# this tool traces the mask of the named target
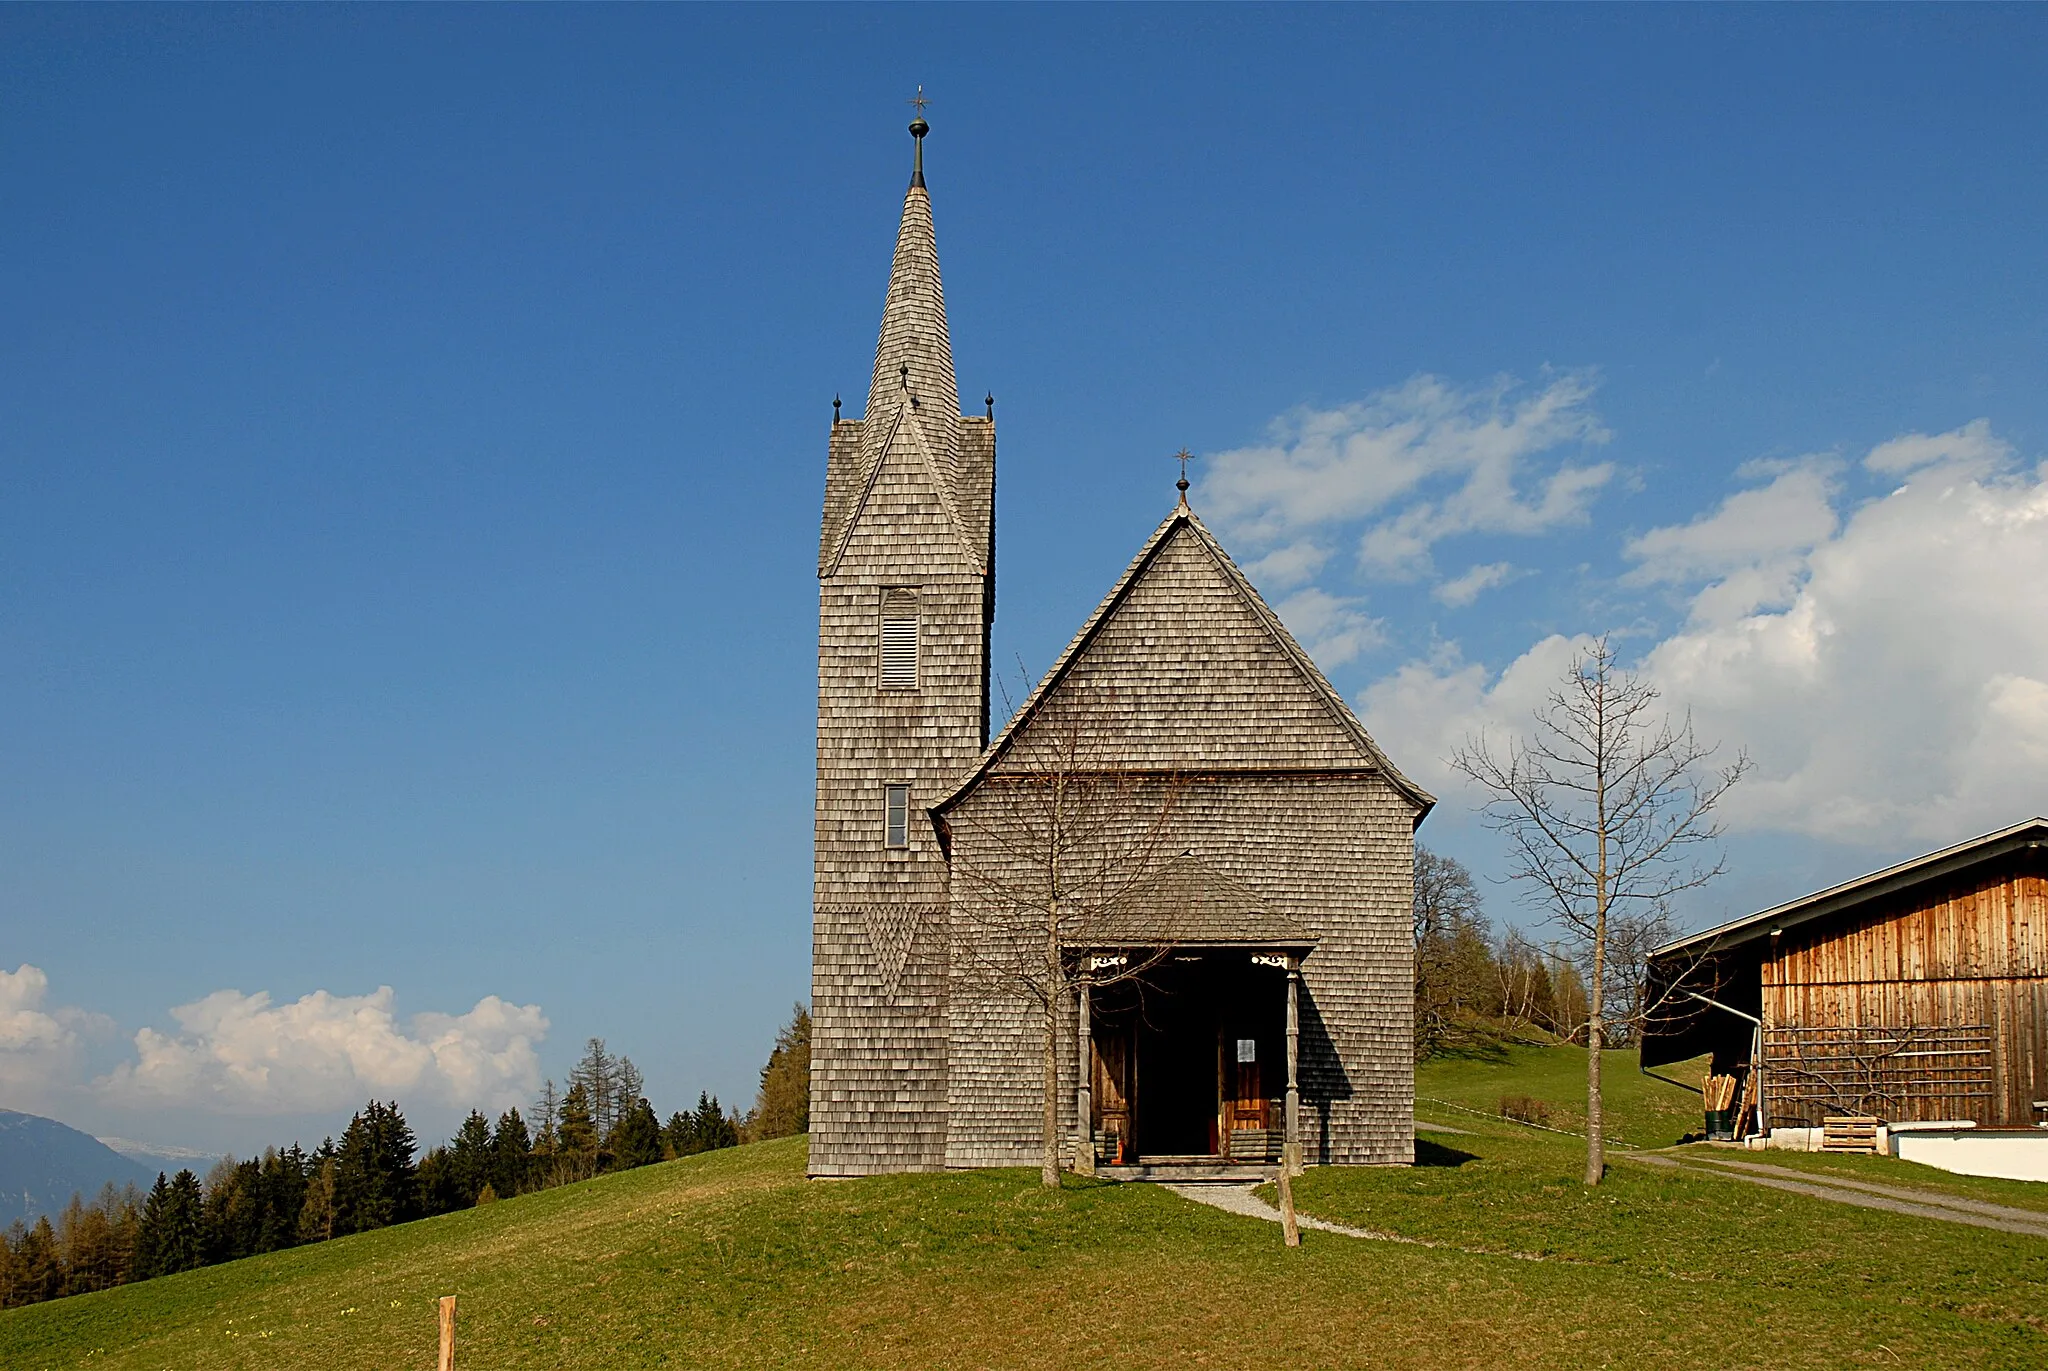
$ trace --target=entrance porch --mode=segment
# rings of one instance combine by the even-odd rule
[[[1268,1180],[1283,1163],[1299,1171],[1299,968],[1307,942],[1155,947],[1089,948],[1078,952],[1076,1133],[1070,1144],[1077,1171],[1123,1179]]]

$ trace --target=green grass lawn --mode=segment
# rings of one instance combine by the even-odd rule
[[[1586,1050],[1561,1046],[1506,1046],[1433,1058],[1417,1070],[1417,1117],[1456,1125],[1464,1115],[1431,1107],[1438,1100],[1496,1116],[1503,1094],[1525,1095],[1550,1105],[1552,1127],[1581,1131],[1585,1126]],[[1657,1069],[1655,1077],[1639,1071],[1634,1051],[1607,1051],[1602,1060],[1605,1133],[1611,1139],[1640,1147],[1664,1147],[1703,1129],[1700,1095],[1670,1082],[1696,1086],[1704,1074],[1707,1059]]]
[[[1468,1132],[1424,1134],[1426,1167],[1312,1172],[1299,1185],[1304,1211],[1449,1245],[1435,1248],[1309,1234],[1297,1252],[1280,1246],[1277,1228],[1190,1204],[1153,1186],[1073,1183],[1047,1194],[1023,1171],[807,1183],[800,1140],[733,1149],[357,1237],[0,1315],[0,1365],[12,1371],[78,1367],[194,1371],[216,1368],[429,1368],[433,1363],[435,1297],[460,1296],[460,1365],[465,1371],[663,1367],[1599,1367],[2037,1367],[2048,1363],[2048,1242],[1863,1210],[1619,1160],[1606,1187],[1580,1187],[1576,1140],[1467,1115],[1438,1119]],[[1490,1109],[1503,1091],[1538,1095],[1571,1079],[1571,1049],[1540,1049],[1499,1062],[1434,1063],[1422,1073],[1421,1093]],[[1618,1110],[1617,1130],[1668,1143],[1694,1097],[1648,1082]]]

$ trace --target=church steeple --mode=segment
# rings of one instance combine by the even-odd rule
[[[820,576],[832,574],[867,495],[889,452],[902,445],[929,468],[953,532],[989,575],[993,559],[993,415],[961,417],[930,199],[923,173],[922,144],[929,130],[921,108],[909,126],[915,149],[912,179],[904,197],[865,411],[858,421],[835,422],[830,448],[825,516],[820,548]]]
[[[977,759],[989,736],[989,632],[994,610],[994,415],[961,416],[922,155],[927,126],[920,110],[910,126],[916,156],[903,205],[865,413],[830,426],[819,566],[818,763],[814,840],[813,1042],[810,1171],[834,1176],[946,1166],[946,1057],[947,938],[936,915],[948,900],[945,854],[926,807]]]
[[[948,466],[955,444],[959,406],[930,201],[923,174],[922,144],[929,128],[921,113],[908,126],[915,145],[914,172],[905,196],[865,417],[870,424],[890,422],[902,406],[909,404],[935,454],[945,453]]]

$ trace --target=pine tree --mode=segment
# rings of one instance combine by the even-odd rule
[[[64,1276],[57,1239],[47,1216],[41,1216],[16,1249],[15,1262],[15,1297],[19,1303],[32,1303],[56,1298],[64,1292]]]
[[[420,1214],[431,1217],[467,1207],[462,1201],[451,1150],[444,1146],[438,1146],[428,1150],[420,1159],[416,1171],[416,1181],[420,1203]]]
[[[489,1186],[498,1197],[509,1197],[524,1192],[531,1184],[532,1147],[524,1119],[516,1108],[508,1110],[500,1116],[492,1136]]]
[[[165,1173],[160,1172],[145,1201],[137,1238],[136,1279],[148,1279],[160,1274],[162,1238],[169,1202],[169,1184]]]
[[[630,1059],[621,1054],[615,1061],[615,1115],[620,1118],[645,1094],[644,1075]]]
[[[616,1121],[616,1100],[619,1074],[617,1060],[608,1053],[604,1038],[591,1037],[587,1042],[584,1056],[570,1074],[571,1090],[581,1085],[591,1121],[600,1138],[604,1137]]]
[[[24,1302],[24,1274],[20,1260],[20,1253],[27,1240],[27,1227],[17,1218],[0,1237],[0,1309],[12,1308]]]
[[[208,1175],[202,1218],[202,1253],[208,1264],[247,1257],[261,1250],[259,1243],[263,1227],[262,1164],[254,1160],[238,1163],[231,1157],[223,1159]]]
[[[311,1160],[313,1169],[306,1186],[304,1199],[296,1230],[296,1240],[300,1243],[322,1242],[336,1236],[335,1196],[337,1185],[337,1162],[331,1140],[328,1140]]]
[[[663,1127],[663,1142],[664,1154],[669,1160],[693,1154],[697,1149],[691,1145],[694,1139],[694,1116],[676,1110]]]
[[[266,1149],[260,1167],[260,1191],[262,1214],[255,1250],[262,1252],[272,1251],[295,1245],[299,1240],[299,1221],[304,1209],[308,1182],[308,1157],[295,1142],[285,1150]]]
[[[472,1109],[448,1148],[454,1195],[460,1207],[472,1207],[491,1176],[493,1142],[490,1122],[482,1113]]]
[[[534,1105],[534,1116],[530,1150],[536,1157],[551,1158],[556,1149],[561,1097],[551,1077],[544,1081]]]
[[[419,1205],[414,1136],[395,1103],[381,1104],[373,1100],[353,1118],[342,1139],[336,1161],[333,1205],[335,1234],[369,1231],[418,1217]]]
[[[780,1033],[760,1076],[760,1089],[750,1121],[749,1134],[756,1141],[804,1133],[808,1130],[811,1021],[807,1009],[799,1002],[793,1009],[792,1020]]]
[[[599,1135],[591,1113],[587,1089],[579,1079],[562,1098],[556,1132],[555,1183],[584,1179],[596,1173],[599,1147]]]
[[[201,1225],[204,1200],[198,1178],[189,1170],[182,1170],[167,1182],[161,1172],[145,1206],[140,1237],[139,1275],[146,1278],[194,1269],[202,1264]]]
[[[700,1100],[696,1111],[695,1126],[699,1151],[717,1150],[737,1145],[741,1139],[737,1120],[721,1107],[717,1097],[700,1092]]]
[[[643,1096],[626,1109],[614,1129],[610,1141],[611,1169],[623,1171],[663,1160],[661,1127],[649,1102]]]

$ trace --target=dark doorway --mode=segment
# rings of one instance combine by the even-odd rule
[[[1230,1129],[1276,1119],[1285,1087],[1285,978],[1282,970],[1252,964],[1250,951],[1232,950],[1170,956],[1138,980],[1098,990],[1094,1003],[1097,1129],[1123,1141],[1111,1144],[1111,1155],[1134,1161],[1140,1156],[1213,1156],[1225,1153]]]

